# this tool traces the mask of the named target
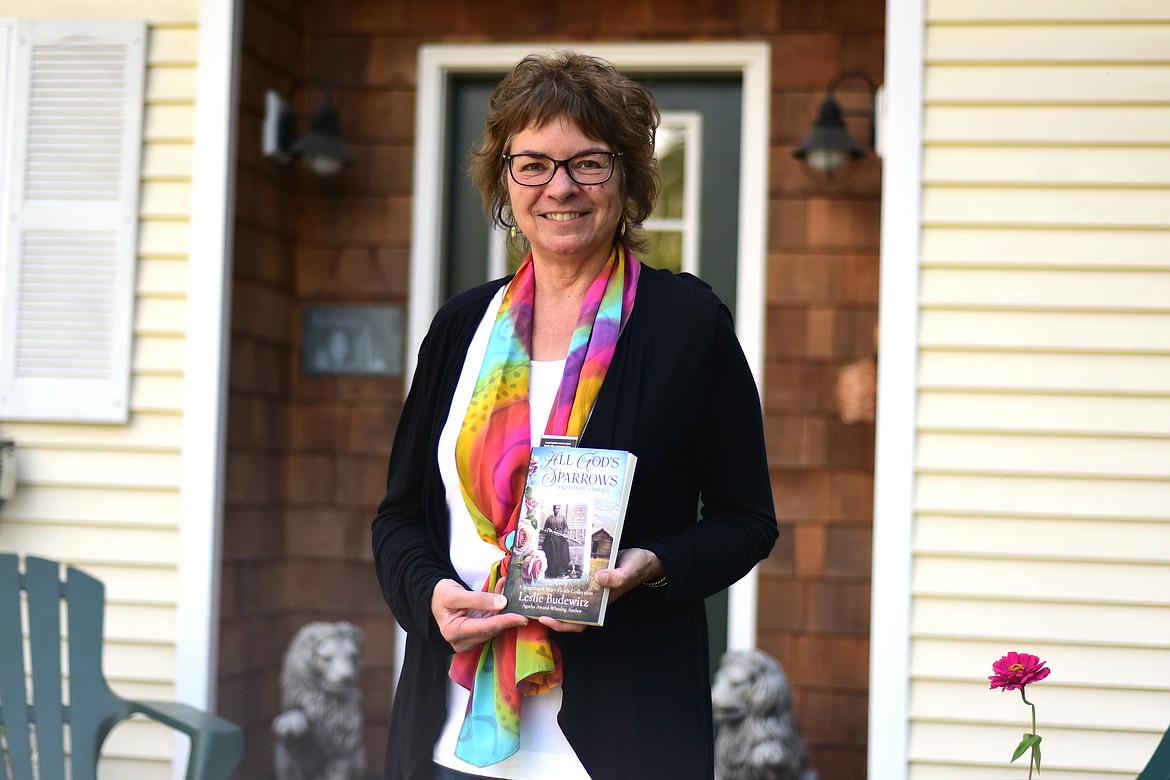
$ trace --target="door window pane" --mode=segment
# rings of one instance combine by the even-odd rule
[[[682,258],[683,231],[646,231],[648,248],[645,260],[648,264],[654,267],[667,269],[677,273],[682,271]]]
[[[650,265],[675,271],[699,272],[697,252],[699,237],[698,223],[700,182],[699,163],[701,116],[696,112],[664,112],[656,137],[656,151],[662,188],[653,213],[643,226],[647,235],[648,251],[643,259]]]
[[[686,153],[688,142],[686,127],[678,123],[664,124],[657,133],[655,150],[662,187],[658,201],[652,215],[656,219],[681,219],[684,215],[685,200],[686,166]]]

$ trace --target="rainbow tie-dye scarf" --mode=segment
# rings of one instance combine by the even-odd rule
[[[456,463],[463,496],[481,539],[500,548],[504,557],[492,568],[482,590],[492,592],[507,569],[509,550],[518,519],[531,446],[528,394],[535,282],[531,254],[511,281],[502,302],[455,449]],[[561,655],[545,627],[533,620],[526,626],[502,633],[490,641],[455,656],[450,672],[452,679],[472,692],[455,753],[460,759],[481,767],[500,761],[520,749],[520,696],[548,692],[562,681]],[[617,339],[632,310],[640,267],[638,260],[618,244],[588,290],[573,333],[563,375],[545,431],[549,435],[580,436],[614,354]]]

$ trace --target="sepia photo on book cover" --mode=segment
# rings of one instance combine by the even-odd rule
[[[548,616],[565,621],[597,625],[603,624],[609,593],[596,582],[596,572],[615,565],[628,496],[637,457],[626,451],[576,447],[533,447],[518,526],[509,544],[512,553],[503,593],[509,601],[505,611],[533,617]]]

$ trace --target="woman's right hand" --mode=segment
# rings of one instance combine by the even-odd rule
[[[500,612],[507,604],[506,598],[501,594],[467,590],[463,585],[449,578],[437,582],[432,595],[432,611],[443,637],[452,645],[456,652],[462,652],[485,642],[508,629],[525,625],[529,620],[521,615]]]

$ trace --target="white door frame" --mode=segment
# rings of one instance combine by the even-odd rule
[[[739,202],[736,331],[762,397],[764,342],[767,191],[769,145],[771,53],[766,43],[638,43],[622,44],[569,43],[536,47],[510,44],[467,45],[449,44],[421,46],[419,54],[414,167],[411,269],[406,364],[406,383],[413,377],[419,346],[441,301],[440,274],[441,218],[445,195],[442,172],[449,78],[452,74],[505,71],[534,50],[572,49],[608,60],[620,69],[685,74],[738,73],[742,79],[741,156]],[[728,649],[754,648],[756,639],[757,578],[755,569],[729,590]]]
[[[921,229],[925,15],[925,0],[889,0],[886,15],[885,107],[881,116],[883,164],[880,269],[879,327],[881,339],[877,402],[872,568],[868,740],[868,777],[901,780],[908,774],[910,707],[909,694],[911,619],[912,540],[914,513],[919,288]]]

